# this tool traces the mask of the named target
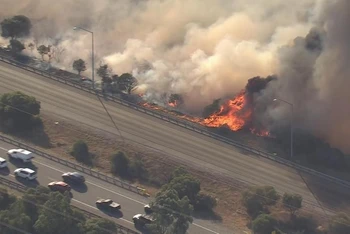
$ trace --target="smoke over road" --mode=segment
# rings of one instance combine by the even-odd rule
[[[294,103],[295,109],[295,119],[298,126],[306,128],[345,151],[350,152],[347,140],[350,136],[350,108],[347,104],[350,93],[346,90],[349,84],[350,69],[348,65],[350,30],[347,26],[349,18],[350,2],[346,0],[302,0],[292,2],[277,0],[264,1],[245,0],[97,0],[0,0],[0,4],[7,7],[0,9],[0,19],[23,13],[32,20],[33,26],[32,38],[27,40],[39,43],[53,44],[66,50],[59,65],[63,68],[70,69],[73,60],[79,58],[89,61],[90,51],[90,35],[72,30],[75,25],[91,29],[95,34],[97,60],[107,62],[117,74],[131,72],[140,82],[140,92],[153,101],[163,97],[165,93],[177,93],[183,96],[185,109],[189,112],[201,112],[204,106],[219,98],[230,98],[241,91],[251,77],[275,75],[279,78],[269,82],[260,92],[254,93],[256,108],[255,118],[270,128],[286,125],[289,121],[288,105],[272,103],[272,98],[279,97]]]

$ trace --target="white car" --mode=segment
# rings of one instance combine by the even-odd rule
[[[33,180],[37,178],[37,175],[35,171],[31,169],[27,168],[19,168],[14,171],[14,175],[17,177],[19,177],[30,180]]]
[[[1,157],[0,158],[0,168],[3,168],[7,167],[7,160]]]
[[[34,159],[33,153],[27,150],[23,149],[10,149],[12,150],[8,150],[8,156],[13,159],[18,159],[23,161],[24,163],[29,162],[30,162],[33,157]]]

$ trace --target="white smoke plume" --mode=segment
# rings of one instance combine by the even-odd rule
[[[22,14],[28,16],[33,22],[32,38],[27,40],[54,45],[66,49],[59,64],[62,68],[71,69],[72,60],[80,58],[90,62],[91,44],[90,35],[84,32],[73,31],[73,26],[81,26],[94,32],[98,67],[100,60],[108,63],[116,74],[127,72],[131,73],[138,79],[142,92],[149,92],[151,98],[161,98],[164,93],[178,93],[183,95],[187,112],[201,111],[203,107],[218,98],[232,96],[239,92],[250,77],[277,74],[279,80],[271,85],[260,98],[266,102],[275,95],[287,99],[295,104],[298,125],[306,126],[333,144],[347,151],[346,141],[350,136],[348,118],[350,109],[347,105],[348,97],[346,78],[349,73],[347,64],[349,53],[349,29],[344,22],[348,22],[349,0],[301,0],[292,2],[280,0],[101,0],[0,0],[2,7],[0,11],[0,20],[15,15]],[[305,51],[295,38],[305,36],[313,26],[323,27],[326,32],[324,47],[321,54]],[[276,122],[286,119],[288,108],[270,108],[265,117]],[[300,65],[308,68],[300,70]]]

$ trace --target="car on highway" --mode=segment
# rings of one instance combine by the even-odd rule
[[[7,160],[1,157],[0,158],[0,168],[3,168],[7,167]]]
[[[140,227],[142,227],[146,225],[146,224],[150,224],[155,221],[154,220],[153,217],[152,217],[149,215],[141,214],[137,214],[133,216],[133,220],[134,224]]]
[[[48,188],[52,191],[56,191],[61,192],[63,193],[67,191],[70,192],[71,188],[67,183],[60,181],[54,181],[56,182],[52,182],[48,184]]]
[[[146,214],[149,214],[153,213],[153,210],[149,204],[148,204],[144,206],[144,210]]]
[[[19,168],[14,171],[14,175],[17,177],[23,178],[29,180],[33,180],[37,178],[37,173],[33,170],[29,168]]]
[[[23,149],[9,149],[7,153],[10,159],[18,159],[23,161],[24,163],[31,162],[31,158],[32,160],[34,157],[33,153],[27,150]]]
[[[77,172],[69,172],[62,174],[63,181],[67,183],[71,183],[80,184],[85,182],[85,179],[83,175]]]
[[[111,211],[116,211],[121,209],[121,205],[115,202],[114,202],[110,199],[100,199],[96,201],[96,204],[97,208],[104,210]]]

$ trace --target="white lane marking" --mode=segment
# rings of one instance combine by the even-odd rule
[[[95,210],[100,210],[95,207],[87,204],[75,199],[71,199],[74,201],[81,204],[91,208]],[[130,221],[123,218],[119,218],[119,220],[122,220],[131,224],[132,224],[134,223]]]
[[[95,186],[110,192],[125,198],[140,204],[145,205],[147,205],[144,203],[126,196],[111,190],[103,187],[91,182],[87,181],[85,182]],[[43,163],[39,162],[35,160],[32,160],[35,162],[42,165],[54,170],[58,171],[62,173],[65,173],[65,171],[60,170]],[[212,230],[204,227],[195,223],[191,223],[194,225],[198,227],[213,233],[218,234],[220,234],[219,233]],[[76,201],[86,205],[90,207],[92,207],[93,206],[88,205],[77,200],[74,201]],[[8,150],[2,147],[0,147],[0,149],[1,149],[7,152]],[[126,221],[132,223],[131,221],[125,220]],[[16,176],[10,175],[11,176],[15,177]],[[53,179],[52,178],[49,177],[49,179]],[[98,209],[94,207],[93,207],[94,209]],[[55,179],[52,180],[56,181],[55,180]],[[123,220],[122,217],[121,219]]]
[[[192,223],[193,225],[203,229],[210,232],[217,234],[219,234],[219,233],[212,230],[204,227],[195,223]]]

